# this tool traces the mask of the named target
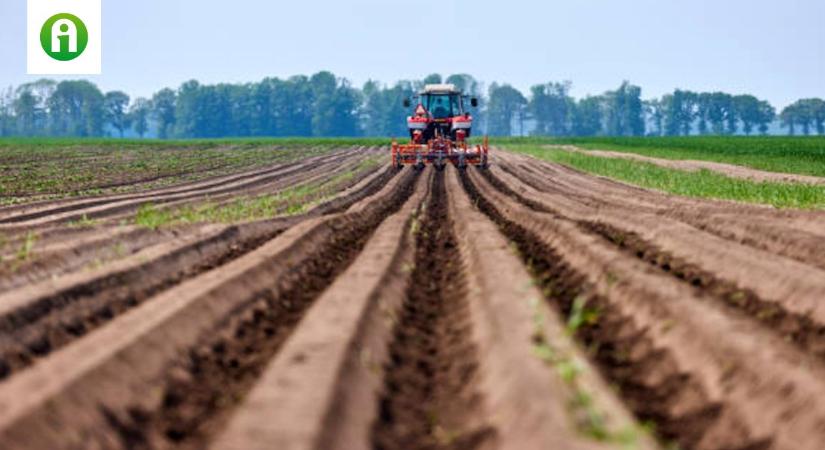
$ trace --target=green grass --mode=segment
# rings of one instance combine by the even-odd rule
[[[599,149],[634,153],[657,158],[680,160],[688,159],[720,162],[734,164],[774,172],[792,173],[825,177],[825,136],[803,137],[789,137],[771,136],[765,137],[719,136],[695,137],[604,137],[582,138],[529,138],[495,139],[494,143],[500,145],[573,145],[585,149]]]
[[[704,170],[693,172],[665,168],[652,164],[621,159],[600,157],[549,149],[540,145],[507,145],[508,149],[549,161],[556,162],[589,173],[616,179],[640,186],[683,196],[721,199],[772,205],[779,208],[825,208],[825,187],[795,183],[757,182],[744,179],[730,178],[715,172]]]

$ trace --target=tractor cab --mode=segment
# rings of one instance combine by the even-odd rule
[[[421,103],[427,111],[430,111],[434,120],[445,120],[457,116],[463,115],[464,113],[462,98],[459,93],[424,93],[420,98]]]
[[[426,142],[438,136],[448,137],[454,141],[461,141],[470,137],[472,118],[467,109],[464,102],[468,99],[454,84],[432,84],[426,86],[416,97],[418,103],[412,115],[407,119],[411,138],[417,142]],[[470,104],[477,107],[477,99],[471,99]],[[411,106],[408,99],[404,106]]]

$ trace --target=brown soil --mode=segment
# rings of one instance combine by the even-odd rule
[[[383,450],[404,449],[472,449],[488,448],[496,433],[475,416],[482,400],[474,387],[477,376],[477,351],[472,342],[466,290],[466,280],[462,272],[457,244],[447,206],[444,172],[436,175],[430,203],[416,233],[415,263],[390,352],[385,378],[385,391],[380,401],[379,419],[374,426],[374,448]]]
[[[360,149],[147,192],[48,202],[0,209],[3,233],[10,233],[0,252],[13,257],[30,228],[39,236],[29,259],[0,273],[0,441],[4,449],[145,448],[285,449],[450,448],[557,448],[590,450],[611,448],[756,449],[820,449],[825,436],[825,303],[825,214],[671,196],[497,150],[490,170],[398,171],[387,168],[355,176],[335,198],[298,217],[234,225],[198,225],[155,231],[116,226],[115,222],[147,200],[168,206],[268,192],[334,177],[383,150]],[[69,227],[67,219],[96,213],[103,221],[91,227]],[[656,439],[649,438],[639,423],[649,423]],[[111,246],[125,240],[126,248],[117,253]],[[98,257],[107,261],[100,267],[88,266]]]
[[[352,218],[344,216],[330,220],[327,225],[332,231],[331,240],[322,244],[312,257],[292,266],[288,276],[278,280],[276,285],[257,294],[253,300],[227,318],[218,328],[209,332],[201,343],[168,371],[163,390],[163,401],[158,410],[129,409],[128,416],[122,417],[110,414],[110,425],[118,431],[128,448],[163,448],[182,445],[200,447],[205,439],[225,418],[225,412],[249,391],[269,360],[279,349],[313,301],[355,258],[386,215],[398,210],[414,190],[416,177],[408,176],[390,202],[375,205],[366,213]]]
[[[213,233],[186,246],[167,253],[162,253],[160,257],[124,271],[117,271],[79,283],[35,299],[22,307],[0,316],[0,380],[34,363],[37,358],[41,358],[81,337],[90,331],[167,288],[226,263],[259,247],[293,225],[307,218],[336,213],[375,193],[395,174],[391,171],[387,171],[359,190],[324,203],[306,215],[227,227],[221,232]]]

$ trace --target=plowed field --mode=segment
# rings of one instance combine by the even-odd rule
[[[822,449],[825,437],[825,213],[683,198],[645,190],[501,150],[492,153],[490,169],[390,169],[385,148],[351,148],[235,173],[155,189],[0,206],[0,414],[0,449],[665,449]],[[284,205],[270,217],[231,222],[175,221],[147,227],[135,220],[149,205],[170,215],[207,202],[214,207],[235,205],[237,199],[295,191],[296,186],[323,186],[303,192],[297,210]]]

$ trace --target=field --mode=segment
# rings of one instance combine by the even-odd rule
[[[388,149],[380,140],[321,141],[229,141],[160,142],[16,141],[0,142],[0,257],[0,447],[7,449],[119,448],[124,449],[758,449],[820,449],[825,434],[825,225],[821,185],[747,179],[765,169],[724,151],[646,143],[647,156],[741,164],[744,177],[694,172],[546,147],[590,143],[565,141],[498,141],[488,170],[391,169]],[[795,171],[779,149],[765,157],[789,174],[820,175],[818,167]],[[591,143],[595,149],[616,150],[628,141]]]

